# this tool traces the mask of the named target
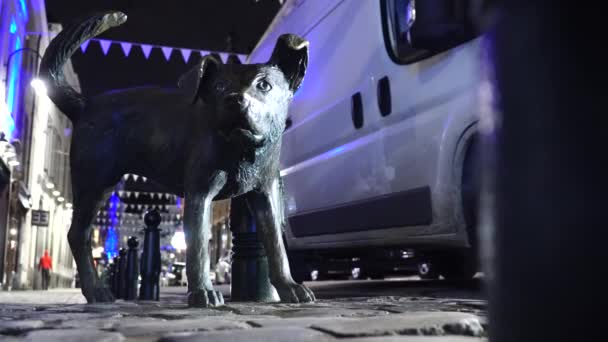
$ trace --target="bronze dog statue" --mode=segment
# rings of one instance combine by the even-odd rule
[[[132,173],[147,177],[164,186],[172,192],[185,198],[184,222],[187,248],[188,305],[202,307],[223,305],[222,295],[213,289],[210,276],[209,242],[211,231],[211,200],[244,196],[255,214],[260,236],[268,256],[270,280],[283,302],[314,302],[314,295],[306,286],[298,284],[292,279],[282,236],[282,226],[285,222],[282,201],[282,190],[279,172],[279,153],[289,105],[305,74],[308,58],[308,42],[294,35],[281,35],[268,63],[247,65],[225,64],[210,56],[204,56],[194,68],[182,76],[176,89],[153,87],[119,90],[89,98],[84,97],[68,85],[63,76],[62,67],[66,61],[84,41],[126,21],[126,15],[119,12],[107,12],[91,16],[63,30],[49,45],[41,62],[40,75],[47,82],[48,95],[61,111],[70,118],[74,126],[70,156],[74,211],[68,239],[80,275],[82,292],[89,303],[110,301],[114,299],[109,290],[103,285],[94,269],[91,251],[91,223],[100,205],[125,173]]]

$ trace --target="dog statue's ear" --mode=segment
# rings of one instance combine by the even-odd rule
[[[199,97],[200,89],[204,82],[203,78],[211,77],[215,74],[222,63],[221,61],[211,55],[206,55],[193,67],[180,77],[178,81],[178,87],[188,94],[188,96],[192,98],[192,103],[196,102]]]
[[[269,62],[269,64],[276,65],[284,74],[289,84],[290,88],[294,93],[298,89],[302,82],[305,74],[308,62],[308,52],[309,42],[296,35],[290,34],[283,34],[278,39]]]

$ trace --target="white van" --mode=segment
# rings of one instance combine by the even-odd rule
[[[385,255],[403,255],[395,251],[413,248],[419,256],[423,256],[426,275],[450,278],[470,277],[475,273],[473,253],[476,242],[475,221],[477,179],[474,175],[476,159],[476,95],[479,72],[480,41],[469,17],[468,0],[287,0],[248,59],[248,63],[267,62],[279,34],[294,33],[306,38],[310,43],[309,63],[306,76],[290,107],[288,127],[284,133],[281,158],[289,225],[284,233],[294,277],[302,279],[301,274],[320,267],[330,258],[345,257],[357,259],[371,276],[382,276],[382,264],[373,262]]]

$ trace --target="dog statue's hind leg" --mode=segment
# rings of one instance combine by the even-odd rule
[[[88,303],[105,302],[111,302],[115,299],[109,290],[100,280],[94,266],[91,247],[91,223],[100,205],[100,201],[105,198],[103,190],[97,191],[85,190],[74,185],[74,208],[72,222],[68,234],[68,241],[74,258],[76,263],[80,279],[82,293],[85,297]]]
[[[265,249],[269,266],[269,271],[271,284],[275,287],[280,297],[281,301],[294,303],[313,302],[315,299],[313,292],[303,284],[298,284],[293,280],[282,236],[283,226],[285,223],[285,218],[283,210],[283,197],[280,177],[276,177],[272,182],[268,189],[264,189],[260,192],[252,191],[247,194],[247,200],[253,211],[256,219],[259,237],[262,241]]]
[[[221,292],[214,290],[211,280],[210,269],[209,241],[211,237],[212,211],[212,201],[221,186],[216,184],[223,182],[223,178],[218,176],[220,179],[216,179],[210,182],[211,186],[203,191],[186,191],[184,214],[184,226],[187,250],[186,251],[186,272],[188,284],[188,305],[192,307],[212,307],[224,305],[224,300]],[[190,189],[197,189],[197,186],[191,186]]]

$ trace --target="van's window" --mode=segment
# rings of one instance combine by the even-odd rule
[[[402,64],[411,63],[444,51],[470,40],[479,35],[470,15],[470,0],[381,0],[384,35],[388,51],[394,61]]]

